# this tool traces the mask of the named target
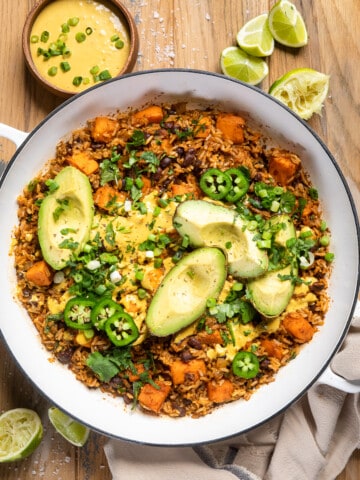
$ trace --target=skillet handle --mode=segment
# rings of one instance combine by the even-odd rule
[[[329,366],[320,377],[317,381],[317,384],[325,384],[351,394],[360,392],[360,381],[350,381],[334,373]]]
[[[317,381],[318,384],[326,384],[333,387],[343,391],[347,393],[360,393],[360,379],[356,380],[350,381],[338,375],[332,371],[330,365],[327,368]],[[360,317],[360,300],[358,300],[354,310],[353,317]]]
[[[14,128],[2,123],[0,123],[0,137],[3,137],[11,141],[15,144],[18,149],[28,135],[28,133],[22,131]]]

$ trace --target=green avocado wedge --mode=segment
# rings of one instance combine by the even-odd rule
[[[177,208],[173,221],[174,226],[182,237],[188,236],[191,245],[195,247],[216,247],[222,249],[227,256],[229,273],[239,278],[253,278],[262,275],[268,269],[268,257],[266,251],[258,248],[255,241],[256,231],[251,231],[247,228],[246,223],[237,213],[235,210],[218,205],[202,200],[189,200],[180,204]]]
[[[53,184],[56,188],[44,198],[39,209],[38,228],[38,237],[42,253],[45,260],[53,269],[58,270],[64,268],[71,257],[81,252],[89,238],[94,214],[94,209],[91,186],[88,177],[72,166],[67,166],[54,179]]]
[[[175,333],[191,324],[204,313],[208,299],[217,297],[222,289],[227,275],[226,258],[222,251],[217,248],[198,248],[181,259],[167,274],[159,286],[150,304],[146,318],[147,327],[152,335],[162,337]]]
[[[296,274],[293,267],[289,265],[282,269],[268,272],[261,277],[248,282],[246,289],[247,289],[247,295],[257,311],[262,315],[269,318],[275,317],[281,314],[286,308],[294,292],[294,283],[289,279],[283,279],[285,277]]]

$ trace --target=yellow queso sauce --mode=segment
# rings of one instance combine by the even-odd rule
[[[33,61],[40,75],[51,84],[68,92],[77,93],[99,82],[106,80],[119,74],[127,60],[129,55],[130,45],[129,33],[123,20],[118,13],[105,3],[98,2],[91,0],[55,0],[47,5],[39,14],[33,25],[30,36],[30,48]]]

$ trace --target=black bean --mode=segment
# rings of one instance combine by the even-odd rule
[[[198,338],[197,338],[193,336],[189,338],[188,342],[187,342],[190,347],[195,349],[200,350],[202,349],[202,345]]]
[[[183,147],[179,146],[176,148],[176,152],[180,158],[184,157],[185,153],[185,149]]]
[[[193,149],[189,149],[185,154],[184,161],[182,162],[182,166],[186,167],[191,165],[194,164],[197,159],[196,156],[195,150]]]
[[[181,354],[181,360],[185,362],[188,362],[193,359],[193,356],[188,350],[184,350]]]
[[[166,156],[162,158],[160,162],[160,166],[163,170],[164,169],[170,165],[172,161],[172,159],[170,157]]]

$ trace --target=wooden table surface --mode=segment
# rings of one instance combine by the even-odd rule
[[[311,67],[331,75],[330,90],[322,116],[315,116],[308,122],[327,144],[346,176],[359,210],[360,200],[360,143],[359,136],[360,66],[360,51],[358,33],[360,29],[360,0],[293,0],[304,16],[309,34],[309,45],[296,51],[278,47],[268,60],[269,74],[260,87],[266,91],[273,81],[289,70],[298,67]],[[236,33],[244,22],[261,13],[268,11],[275,1],[269,0],[122,0],[137,20],[140,39],[140,50],[135,71],[169,67],[185,67],[219,72],[219,56],[224,47],[235,44]],[[55,479],[94,480],[109,480],[111,476],[102,447],[106,441],[105,437],[92,432],[86,447],[74,448],[54,432],[47,419],[48,402],[21,373],[0,338],[0,411],[18,407],[34,408],[42,417],[45,428],[44,438],[40,446],[32,456],[21,462],[0,465],[0,479],[5,480]],[[26,69],[23,59],[21,45],[22,27],[28,12],[37,0],[0,0],[0,15],[2,30],[0,46],[1,72],[0,121],[24,131],[30,131],[50,112],[62,101],[44,91],[32,78]],[[354,480],[360,477],[360,452],[356,451],[338,480]],[[0,137],[0,158],[9,160],[16,147]]]

